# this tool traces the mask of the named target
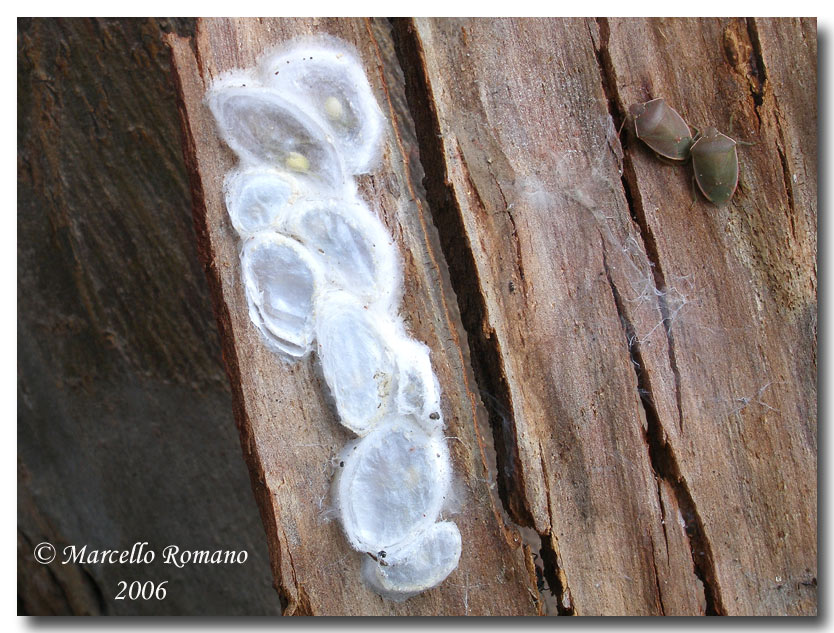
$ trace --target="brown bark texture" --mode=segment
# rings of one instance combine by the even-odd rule
[[[208,275],[245,456],[267,534],[276,584],[288,614],[667,614],[815,614],[816,608],[816,22],[812,19],[296,19],[244,20],[199,20],[193,40],[170,34],[201,260]],[[383,165],[359,185],[396,240],[406,260],[403,314],[413,335],[429,345],[440,382],[458,486],[463,552],[459,567],[441,586],[398,605],[382,600],[362,584],[358,574],[360,555],[350,550],[336,522],[326,520],[330,473],[328,463],[351,435],[338,425],[312,359],[289,366],[273,359],[249,321],[238,263],[239,244],[223,205],[221,181],[236,159],[220,140],[203,99],[212,80],[228,69],[251,66],[263,51],[297,35],[332,34],[356,45],[389,125]],[[663,162],[634,136],[628,106],[662,96],[696,129],[714,126],[740,141],[740,183],[732,202],[719,208],[692,192],[692,166]]]

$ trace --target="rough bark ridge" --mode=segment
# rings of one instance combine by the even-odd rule
[[[816,612],[816,41],[814,20],[417,20],[351,20],[201,21],[194,46],[171,36],[203,262],[212,287],[242,440],[269,538],[276,583],[290,613],[810,614]],[[238,279],[236,242],[220,197],[220,178],[234,160],[218,140],[201,98],[210,80],[225,69],[250,65],[264,48],[297,35],[323,31],[356,43],[391,125],[384,166],[361,184],[407,255],[405,313],[416,336],[430,345],[441,382],[462,492],[464,555],[460,567],[441,587],[398,606],[382,601],[360,585],[356,559],[332,523],[322,523],[309,503],[327,494],[326,461],[346,439],[323,400],[321,385],[308,363],[290,367],[274,363],[249,324]],[[712,125],[754,146],[740,146],[741,184],[731,204],[719,209],[692,195],[689,167],[663,164],[632,136],[624,116],[630,104],[661,96],[699,128]]]

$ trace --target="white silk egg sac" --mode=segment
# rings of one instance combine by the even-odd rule
[[[385,128],[385,120],[356,54],[344,46],[322,44],[302,48],[276,52],[260,61],[260,75],[264,84],[274,89],[280,94],[296,101],[309,113],[317,118],[344,157],[347,170],[353,174],[367,173],[379,159],[382,139]]]
[[[242,238],[246,238],[264,230],[274,230],[280,223],[281,219],[298,201],[301,194],[299,185],[296,179],[286,173],[267,168],[255,168],[244,170],[236,170],[229,173],[224,180],[224,190],[227,210],[233,225]]]
[[[325,276],[333,287],[351,292],[364,302],[377,304],[382,310],[394,312],[402,286],[399,254],[391,238],[378,218],[369,210],[364,202],[357,198],[343,198],[301,202],[286,218],[281,227],[282,231],[294,237],[307,246],[314,255],[320,259],[326,272]]]
[[[321,266],[308,250],[296,241],[276,233],[260,233],[245,242],[241,254],[242,275],[251,319],[261,332],[268,345],[274,350],[292,357],[301,357],[310,351],[314,333],[313,307],[315,295],[322,282]]]
[[[424,344],[410,338],[401,338],[394,343],[398,367],[396,401],[398,413],[413,415],[428,433],[438,432],[444,426],[440,409],[440,387],[431,365],[429,348]]]
[[[315,328],[318,354],[324,376],[335,402],[342,423],[359,435],[365,435],[392,407],[396,376],[396,360],[388,341],[393,337],[393,331],[384,316],[372,310],[347,292],[333,291],[323,295],[317,303]]]
[[[422,429],[406,418],[394,416],[344,451],[336,489],[336,499],[344,530],[352,546],[359,551],[376,554],[381,551],[396,550],[435,522],[445,502],[451,475],[447,448],[443,435],[428,435]]]
[[[240,157],[244,162],[287,171],[314,187],[341,190],[345,185],[344,165],[341,157],[318,122],[294,104],[270,90],[254,85],[238,85],[216,85],[209,94],[208,103],[217,121],[219,129],[225,141]]]
[[[363,561],[362,574],[367,583],[379,594],[394,601],[401,602],[439,584],[457,567],[461,552],[461,536],[456,524],[449,522],[439,522],[430,526],[403,546],[377,553],[375,559],[367,558]]]
[[[283,361],[296,362],[313,350],[341,423],[359,437],[342,450],[331,494],[349,546],[363,553],[362,576],[367,585],[385,599],[401,601],[442,583],[457,566],[461,555],[461,535],[455,523],[440,521],[452,480],[452,462],[443,432],[439,382],[433,370],[429,347],[409,336],[398,310],[404,293],[404,263],[395,241],[377,214],[359,195],[355,176],[368,173],[381,161],[387,124],[355,48],[333,37],[321,36],[295,41],[262,57],[254,69],[230,72],[213,82],[205,97],[222,138],[240,160],[224,179],[223,192],[231,224],[243,240],[240,252],[241,277],[251,319],[267,348]],[[378,189],[373,176],[361,184]]]

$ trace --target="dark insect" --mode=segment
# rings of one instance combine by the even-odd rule
[[[659,155],[672,160],[683,161],[687,159],[693,142],[691,131],[688,125],[679,113],[666,104],[661,97],[642,104],[632,105],[629,110],[634,120],[636,136],[655,152]]]
[[[710,127],[703,134],[698,136],[691,148],[691,153],[696,183],[703,194],[709,201],[717,205],[723,204],[731,199],[737,187],[739,175],[739,167],[736,141],[717,131],[715,127]]]

